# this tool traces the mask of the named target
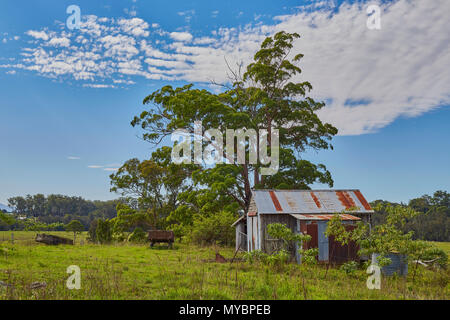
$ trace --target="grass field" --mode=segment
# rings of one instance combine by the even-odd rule
[[[97,245],[87,244],[84,240],[86,235],[79,236],[75,246],[48,246],[34,242],[35,232],[14,232],[15,244],[11,245],[9,241],[11,232],[0,232],[0,245],[7,249],[0,253],[0,281],[11,286],[0,285],[0,299],[449,299],[450,295],[449,270],[432,271],[419,267],[414,283],[411,271],[407,279],[392,277],[382,277],[382,290],[369,290],[366,286],[367,274],[361,269],[350,275],[336,268],[331,268],[325,278],[326,266],[310,266],[290,264],[280,270],[265,265],[236,261],[231,264],[213,262],[216,248],[177,244],[171,251],[163,245],[152,249],[143,245]],[[81,270],[81,290],[70,290],[66,288],[66,281],[69,276],[65,271],[69,265],[78,265]],[[224,257],[231,258],[234,252],[232,248],[217,248]],[[46,287],[38,289],[30,289],[30,284],[37,281],[47,283]],[[450,243],[436,243],[449,253]],[[72,237],[71,233],[53,232],[57,234]]]

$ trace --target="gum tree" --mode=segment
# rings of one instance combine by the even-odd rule
[[[293,44],[300,36],[294,33],[279,32],[263,42],[252,63],[241,73],[241,67],[236,71],[232,71],[229,83],[223,85],[224,91],[219,94],[196,88],[191,84],[176,88],[165,86],[146,97],[143,102],[148,108],[132,120],[131,125],[140,126],[144,131],[142,138],[156,146],[178,129],[183,129],[194,135],[194,121],[201,121],[205,129],[219,129],[224,135],[227,129],[235,129],[254,130],[258,134],[262,129],[267,131],[267,143],[271,146],[271,134],[276,128],[279,132],[279,169],[274,175],[261,176],[261,169],[268,166],[260,162],[251,163],[247,153],[244,163],[237,163],[224,151],[223,158],[231,160],[233,164],[218,163],[212,166],[203,165],[191,175],[196,188],[179,194],[180,204],[171,216],[174,221],[187,221],[195,214],[207,214],[224,210],[236,211],[249,209],[252,188],[299,188],[306,189],[311,183],[318,182],[333,185],[331,175],[324,165],[312,163],[301,158],[300,154],[309,148],[317,150],[332,148],[330,141],[337,131],[332,125],[322,122],[315,112],[324,107],[324,103],[313,100],[308,94],[313,86],[308,82],[297,82],[296,78],[301,72],[299,64],[303,55],[292,53]],[[245,147],[248,152],[251,145],[247,140]],[[207,146],[208,141],[203,141],[203,147]],[[274,154],[269,147],[270,155]]]

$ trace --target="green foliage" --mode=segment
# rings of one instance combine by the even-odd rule
[[[147,235],[142,228],[138,227],[136,227],[133,232],[129,235],[128,240],[128,242],[137,243],[145,243],[147,240]]]
[[[190,239],[195,243],[204,245],[205,244],[217,244],[227,246],[229,246],[233,244],[235,240],[235,229],[231,226],[237,218],[235,214],[225,211],[220,212],[207,216],[202,216],[198,215],[194,218],[194,222],[190,234]]]
[[[127,234],[135,228],[138,227],[142,229],[147,230],[154,225],[154,216],[151,209],[143,210],[138,210],[130,208],[128,205],[122,204],[118,204],[117,209],[117,217],[109,220],[112,230],[112,236],[114,240],[119,242],[127,240]]]
[[[302,264],[311,265],[317,264],[318,262],[317,257],[319,253],[319,249],[317,248],[311,248],[309,249],[300,249],[301,258]]]
[[[10,256],[16,252],[17,251],[14,246],[9,242],[0,242],[0,255],[4,255],[4,257],[6,257]]]
[[[348,244],[349,240],[351,240],[351,232],[347,231],[341,219],[339,214],[335,214],[329,221],[327,225],[327,230],[326,228],[325,234],[327,237],[332,236],[334,236],[336,241],[341,243],[343,245]],[[366,232],[365,226],[364,224],[360,226],[363,231]]]
[[[172,211],[176,209],[178,205],[178,194],[191,188],[186,183],[192,172],[198,167],[194,165],[180,165],[174,164],[171,160],[171,148],[166,146],[155,151],[152,155],[151,159],[142,161],[142,162],[137,159],[130,159],[115,173],[110,175],[112,192],[120,192],[122,196],[130,196],[136,198],[138,203],[138,209],[141,214],[147,215],[146,219],[146,223],[150,226],[161,229],[166,227],[166,219]],[[123,211],[132,209],[124,207],[118,208],[118,215],[120,215],[119,208]]]
[[[65,226],[65,230],[68,231],[76,233],[80,233],[80,232],[84,231],[84,227],[82,223],[80,221],[76,220],[72,220],[70,223]]]
[[[342,265],[341,264],[340,270],[344,271],[347,274],[355,274],[355,273],[358,269],[358,263],[355,261],[351,261],[347,262]]]
[[[442,249],[432,246],[430,246],[425,250],[421,256],[421,260],[422,259],[427,262],[431,261],[433,263],[444,269],[446,269],[448,264],[448,256],[446,252]]]
[[[88,241],[92,242],[93,243],[97,243],[97,233],[98,219],[96,219],[92,221],[89,227],[88,234]]]
[[[16,223],[16,221],[12,215],[5,213],[1,211],[0,212],[0,224],[2,224],[2,223],[7,225],[11,225]]]
[[[332,148],[330,141],[337,131],[332,125],[321,122],[316,112],[324,107],[324,103],[315,101],[308,95],[313,86],[308,82],[294,82],[301,70],[299,64],[303,54],[290,54],[295,40],[301,37],[295,33],[279,32],[272,37],[267,37],[254,57],[254,61],[245,68],[242,76],[240,72],[233,72],[234,76],[228,89],[218,94],[196,88],[191,84],[176,88],[165,86],[147,96],[142,102],[149,107],[134,118],[130,124],[141,127],[144,131],[142,138],[156,145],[177,129],[185,129],[188,133],[194,134],[194,121],[201,121],[204,128],[216,128],[225,134],[227,129],[238,129],[255,130],[266,129],[269,133],[269,144],[272,138],[270,134],[273,128],[279,130],[280,156],[278,172],[271,176],[261,176],[261,168],[268,166],[261,163],[250,164],[248,153],[251,146],[245,141],[246,159],[245,164],[235,164],[235,155],[222,154],[234,164],[217,164],[212,167],[204,165],[198,166],[191,175],[180,175],[193,183],[193,187],[184,189],[177,195],[178,202],[171,208],[168,223],[175,224],[192,225],[194,214],[207,215],[223,211],[237,213],[248,208],[250,201],[252,184],[257,188],[308,188],[310,184],[317,182],[334,185],[330,173],[323,164],[316,165],[300,158],[299,154],[309,148],[318,150]],[[124,190],[130,185],[138,186],[137,190],[142,190],[134,179],[127,179],[123,186]],[[123,172],[118,173],[111,178],[116,181]],[[211,142],[203,141],[203,148]],[[148,191],[142,196],[149,197]]]
[[[35,218],[31,218],[33,219],[20,220],[19,223],[25,231],[35,231],[39,232],[44,231],[60,231],[65,229],[65,228],[64,224],[60,223],[56,223],[48,224],[41,222]]]
[[[73,232],[74,236],[74,244],[75,242],[77,233],[81,233],[85,229],[83,225],[80,221],[76,220],[72,220],[70,223],[65,226],[65,230],[68,231]]]
[[[415,218],[422,213],[408,207],[400,205],[392,206],[388,204],[379,203],[375,210],[385,212],[386,214],[383,224],[375,225],[370,232],[368,226],[362,222],[358,223],[358,227],[352,231],[347,231],[343,225],[339,214],[337,214],[329,221],[326,232],[327,236],[333,235],[337,241],[342,244],[346,244],[351,240],[355,241],[360,247],[359,254],[369,256],[373,254],[380,254],[377,258],[377,263],[381,266],[389,265],[392,261],[386,256],[392,253],[404,255],[411,261],[423,260],[425,256],[427,259],[439,261],[442,266],[446,266],[447,260],[445,252],[436,248],[428,242],[416,240],[413,240],[413,230],[406,233],[402,230],[408,220]]]
[[[170,230],[172,230],[174,232],[175,238],[181,240],[188,236],[190,231],[190,227],[183,224],[171,224],[173,225],[169,225],[167,229]]]
[[[108,220],[99,219],[97,222],[96,234],[96,238],[99,243],[103,244],[110,243],[112,240],[112,230],[110,221]]]
[[[277,252],[267,256],[267,257],[264,261],[270,266],[279,269],[283,268],[290,260],[291,256],[289,252],[285,250],[281,250]]]
[[[269,255],[260,250],[254,250],[252,251],[248,251],[244,253],[244,260],[251,264],[255,263],[256,262],[266,263],[267,259]]]
[[[299,253],[301,256],[302,263],[307,264],[316,264],[317,262],[316,256],[318,255],[318,249],[314,248],[305,250],[302,246],[303,242],[307,242],[311,240],[311,236],[306,234],[300,233],[295,233],[285,225],[280,223],[275,223],[267,225],[267,232],[273,239],[280,240],[282,243],[281,247],[276,245],[273,256],[276,255],[278,260],[283,261],[284,253],[289,252],[288,251],[292,244],[297,244]]]
[[[410,231],[414,231],[413,239],[417,240],[438,241],[443,241],[450,242],[450,193],[443,191],[436,191],[432,196],[424,195],[421,197],[409,200],[408,206],[418,212],[423,213],[406,220],[408,221],[400,228],[406,233]],[[378,200],[370,204],[376,208],[378,204],[382,204],[373,216],[373,224],[376,225],[385,223],[387,214],[382,208],[389,206],[395,206],[399,204],[391,203],[386,201]]]
[[[94,220],[98,218],[108,219],[113,218],[116,214],[116,205],[120,202],[127,202],[123,199],[106,201],[92,201],[86,200],[80,197],[72,197],[61,195],[56,195],[52,194],[47,196],[40,194],[28,195],[24,197],[19,196],[8,199],[9,206],[13,209],[13,214],[17,217],[21,217],[10,227],[16,230],[25,229],[26,225],[20,223],[22,218],[26,218],[29,220],[38,221],[43,224],[50,225],[57,223],[61,224],[57,230],[64,230],[64,225],[69,223],[73,220],[79,220],[83,225],[88,226]]]
[[[270,236],[274,239],[283,240],[283,247],[276,251],[282,250],[282,249],[286,250],[292,242],[296,243],[300,246],[303,241],[310,241],[311,237],[312,236],[304,234],[298,233],[300,234],[293,233],[291,229],[289,229],[286,225],[279,223],[275,223],[267,225],[267,231]]]

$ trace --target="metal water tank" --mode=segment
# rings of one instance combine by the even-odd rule
[[[392,253],[385,256],[385,257],[390,259],[392,263],[388,265],[381,268],[382,273],[387,276],[391,276],[395,273],[400,276],[406,276],[408,272],[408,265],[407,256],[405,255],[394,253]],[[374,263],[376,263],[378,255],[380,254],[373,254],[372,261]]]

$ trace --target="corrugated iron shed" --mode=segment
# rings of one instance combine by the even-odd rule
[[[258,214],[332,214],[345,211],[357,214],[366,214],[374,212],[364,197],[359,190],[253,190],[253,199],[256,205]]]

